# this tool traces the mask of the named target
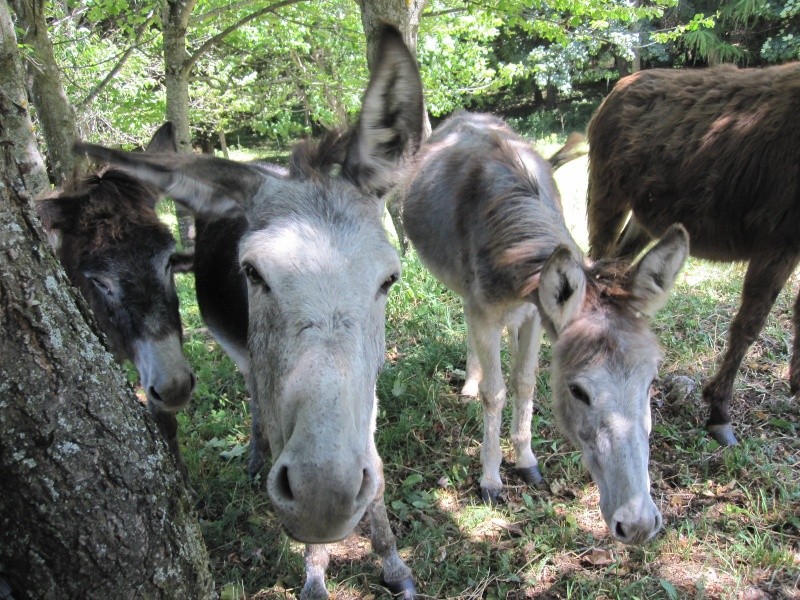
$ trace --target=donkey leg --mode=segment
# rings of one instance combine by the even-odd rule
[[[511,429],[511,440],[515,450],[516,458],[515,473],[528,485],[537,485],[542,482],[542,476],[538,466],[538,461],[531,447],[531,424],[533,408],[533,398],[535,391],[539,349],[542,335],[541,322],[537,313],[524,320],[516,332],[516,341],[510,345],[512,368],[511,377],[514,401]]]
[[[800,390],[800,290],[793,306],[793,315],[794,335],[792,347],[792,353],[790,359],[790,368],[789,372],[790,390],[793,395],[797,395]]]
[[[650,235],[642,228],[636,220],[635,216],[631,215],[621,234],[615,253],[615,257],[625,257],[634,258],[647,246],[652,239]]]
[[[329,596],[325,584],[325,573],[329,563],[329,554],[327,546],[323,544],[308,544],[305,548],[304,559],[305,557],[306,579],[300,595],[300,600],[326,600]]]
[[[416,593],[411,570],[404,562],[397,551],[396,540],[389,523],[382,492],[371,504],[368,509],[370,520],[372,549],[381,557],[383,572],[382,578],[384,584],[394,596],[409,600],[416,598]]]
[[[187,484],[189,481],[188,470],[181,453],[178,438],[178,424],[175,412],[164,411],[157,408],[152,404],[148,404],[148,408],[155,421],[159,431],[175,461],[179,472]]]
[[[465,383],[460,393],[464,396],[473,397],[477,397],[479,392],[479,388],[483,373],[479,357],[476,349],[474,337],[475,333],[471,327],[467,328],[467,345],[466,374]]]
[[[613,198],[601,197],[596,193],[592,193],[591,177],[588,193],[587,210],[587,217],[589,225],[589,236],[590,256],[594,258],[601,258],[613,255],[627,217],[630,211],[624,203],[617,202]]]
[[[506,390],[503,380],[500,361],[501,327],[490,321],[479,311],[465,305],[465,313],[468,330],[472,330],[475,349],[483,371],[483,377],[480,383],[479,390],[483,408],[484,432],[481,452],[482,472],[480,483],[481,496],[484,502],[496,503],[503,485],[500,474],[502,455],[500,444],[500,436],[502,411],[506,400]]]
[[[383,463],[377,451],[373,436],[369,443],[369,454],[376,473],[380,475],[380,483],[375,497],[367,509],[370,520],[371,542],[373,551],[381,557],[383,571],[382,579],[385,586],[391,591],[394,596],[401,597],[405,600],[413,600],[416,595],[411,569],[404,563],[397,551],[396,540],[389,523],[384,501],[384,493],[385,487],[383,469]]]
[[[730,327],[728,347],[717,373],[703,388],[703,397],[710,405],[710,415],[706,426],[711,435],[722,445],[736,445],[737,441],[731,424],[730,409],[734,380],[746,352],[763,328],[770,310],[777,296],[797,263],[797,256],[773,256],[769,257],[755,257],[750,261],[743,284],[741,306]]]

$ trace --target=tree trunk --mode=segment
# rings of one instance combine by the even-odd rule
[[[191,132],[188,113],[189,105],[189,92],[190,58],[186,50],[186,37],[189,19],[197,0],[165,0],[162,17],[166,97],[166,119],[174,123],[177,139],[178,153],[191,153]],[[188,210],[176,203],[176,210],[181,244],[185,251],[193,251],[195,235],[193,214]]]
[[[218,132],[218,136],[222,154],[225,159],[229,158],[229,156],[226,138],[224,130],[220,129]]]
[[[74,155],[72,149],[74,142],[78,136],[74,110],[68,101],[61,82],[60,73],[48,34],[44,11],[45,0],[10,0],[17,17],[18,24],[23,33],[22,42],[31,48],[32,55],[26,66],[31,80],[31,90],[37,115],[47,147],[51,174],[56,185],[62,185],[77,172],[82,174],[86,167],[85,160]]]
[[[8,145],[0,146],[0,482],[0,585],[11,584],[15,598],[58,599],[174,599],[215,597],[206,550],[184,483],[153,422],[130,389],[120,371],[88,323],[89,313],[85,303],[76,296],[46,241],[21,180],[13,154]],[[0,110],[0,140],[8,135],[6,114]]]
[[[551,110],[557,108],[557,87],[550,82],[546,84],[545,108]]]
[[[632,72],[625,57],[615,53],[614,58],[616,67],[619,74],[619,78],[621,79],[630,75]]]
[[[361,10],[361,15],[367,46],[367,56],[368,66],[371,71],[376,58],[378,49],[377,42],[377,32],[382,22],[387,22],[397,27],[401,33],[404,41],[412,54],[416,56],[419,27],[421,15],[427,3],[427,0],[356,0]],[[423,131],[423,139],[427,138],[431,131],[431,123],[425,111]]]
[[[8,145],[15,163],[19,166],[19,171],[25,186],[34,196],[49,188],[49,182],[45,166],[37,145],[27,108],[28,104],[27,91],[24,85],[25,77],[17,46],[17,41],[8,5],[6,0],[0,0],[0,114],[5,115],[7,135],[0,137],[0,147]]]

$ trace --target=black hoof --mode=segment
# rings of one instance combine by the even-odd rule
[[[482,501],[486,504],[493,506],[499,505],[499,499],[502,489],[488,489],[480,486],[480,496]]]
[[[389,582],[383,581],[383,585],[388,589],[395,598],[401,598],[404,600],[415,600],[417,596],[415,586],[412,578],[410,577],[398,582]]]
[[[709,424],[706,426],[709,433],[712,437],[715,440],[722,446],[734,446],[738,445],[738,442],[733,431],[732,425],[729,421],[728,423],[716,424]]]
[[[513,468],[511,472],[528,485],[537,486],[543,483],[543,477],[537,465],[526,468]]]

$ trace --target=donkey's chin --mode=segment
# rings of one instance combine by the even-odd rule
[[[336,524],[325,522],[321,519],[310,522],[306,522],[301,519],[286,521],[282,521],[283,528],[287,535],[296,541],[307,544],[321,544],[334,543],[343,540],[351,534],[363,516],[364,510],[361,513],[353,516],[345,522]]]

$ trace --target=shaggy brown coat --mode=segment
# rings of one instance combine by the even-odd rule
[[[648,70],[621,80],[598,109],[589,126],[589,172],[588,219],[591,256],[632,256],[673,223],[682,223],[691,236],[691,255],[721,261],[749,261],[740,310],[731,326],[729,345],[718,374],[704,386],[703,396],[712,405],[708,426],[722,443],[736,443],[730,428],[729,406],[735,374],[746,351],[762,329],[773,302],[800,259],[800,238],[797,234],[800,209],[800,63],[757,69],[718,68],[698,70]],[[800,343],[795,335],[790,375],[792,393],[800,389]],[[797,331],[798,312],[796,303],[794,322]],[[725,428],[730,435],[716,433]]]

